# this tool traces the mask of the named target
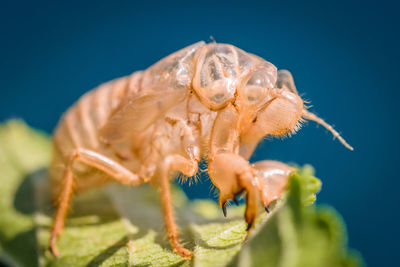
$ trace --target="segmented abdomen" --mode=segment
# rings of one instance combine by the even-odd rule
[[[131,96],[135,95],[139,88],[139,83],[143,72],[135,72],[132,75],[116,79],[112,81],[105,83],[83,95],[75,104],[66,111],[55,130],[53,138],[54,147],[53,156],[53,161],[51,167],[51,176],[53,185],[58,186],[62,180],[66,162],[76,148],[84,148],[99,152],[104,155],[114,158],[116,157],[105,144],[100,141],[98,134],[98,130],[105,124],[113,110],[123,101]],[[79,179],[76,190],[80,190],[102,182],[106,180],[104,173],[90,171],[85,179]]]

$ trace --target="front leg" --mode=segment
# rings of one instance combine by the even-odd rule
[[[194,176],[197,172],[198,166],[198,162],[195,160],[190,160],[180,155],[170,155],[165,158],[162,163],[160,167],[160,174],[158,183],[163,215],[167,233],[169,241],[174,252],[180,255],[185,258],[191,258],[192,253],[181,245],[179,241],[178,228],[175,222],[170,189],[170,184],[169,173],[178,171],[182,173],[187,176]]]
[[[231,199],[235,200],[235,195],[244,191],[247,193],[245,218],[248,225],[248,230],[250,230],[256,217],[259,198],[259,193],[257,181],[254,177],[253,169],[246,159],[240,156],[238,126],[239,121],[237,112],[233,105],[229,105],[219,113],[214,123],[211,138],[211,143],[209,158],[209,175],[213,184],[220,190],[219,204],[226,216],[226,202]]]
[[[259,186],[256,179],[254,179],[254,172],[248,161],[236,154],[232,153],[225,153],[218,153],[209,164],[209,171],[210,177],[215,186],[219,189],[220,193],[219,200],[219,205],[223,210],[226,217],[226,203],[231,199],[235,200],[235,195],[240,193],[246,191],[247,195],[246,200],[246,204],[245,219],[248,225],[247,230],[250,230],[257,215],[259,199]]]
[[[280,199],[282,195],[285,191],[287,187],[289,180],[290,174],[296,170],[295,168],[281,162],[272,160],[263,160],[252,164],[252,167],[258,182],[258,189],[260,192],[261,200],[267,212],[270,204],[275,201]]]

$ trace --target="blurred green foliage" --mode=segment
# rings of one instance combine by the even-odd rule
[[[145,185],[135,188],[130,188],[114,184],[93,190],[75,197],[67,220],[65,229],[58,243],[61,256],[57,259],[52,256],[47,249],[52,210],[46,167],[50,159],[50,139],[44,134],[30,128],[21,121],[10,121],[0,127],[0,259],[9,265],[22,266],[284,266],[362,266],[361,257],[354,252],[347,249],[346,232],[341,218],[332,208],[326,207],[316,208],[313,203],[321,185],[320,181],[313,176],[313,169],[309,166],[302,167],[291,177],[288,191],[283,198],[274,206],[271,214],[262,214],[258,220],[256,228],[247,242],[243,242],[246,234],[243,217],[244,207],[229,207],[227,219],[223,218],[219,207],[212,201],[189,201],[180,189],[174,188],[173,196],[177,219],[185,246],[194,251],[194,259],[187,261],[172,252],[165,237],[158,196],[155,189]]]

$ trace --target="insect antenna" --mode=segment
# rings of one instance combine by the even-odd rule
[[[339,141],[347,148],[352,151],[354,150],[354,148],[346,142],[334,128],[323,120],[313,113],[309,112],[308,110],[304,109],[302,113],[302,116],[304,119],[311,120],[323,126],[324,127],[333,134],[336,139],[337,137]]]

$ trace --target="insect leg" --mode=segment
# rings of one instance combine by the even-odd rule
[[[259,192],[256,186],[256,182],[253,171],[248,161],[244,158],[249,156],[255,147],[249,146],[247,151],[240,151],[239,145],[240,143],[238,129],[238,114],[236,110],[232,105],[228,105],[225,109],[220,111],[214,123],[211,136],[209,160],[209,175],[212,182],[219,190],[219,204],[225,214],[225,205],[227,201],[234,198],[236,194],[244,191],[247,192],[245,217],[248,227],[249,233],[252,228],[257,212],[257,207],[259,196]],[[238,153],[243,153],[243,156]]]
[[[81,148],[76,148],[67,163],[63,180],[64,184],[61,192],[60,199],[52,228],[50,240],[50,251],[56,256],[59,254],[56,246],[57,239],[61,233],[64,226],[65,217],[68,209],[73,191],[74,182],[73,165],[74,161],[78,161],[103,171],[116,181],[125,185],[132,186],[136,186],[142,183],[144,180],[136,174],[133,173],[118,163],[107,157],[93,151]]]
[[[209,163],[209,172],[210,178],[214,185],[218,188],[220,193],[219,202],[220,207],[223,208],[227,201],[235,198],[235,195],[245,191],[246,193],[246,202],[245,219],[248,225],[248,231],[252,230],[253,223],[257,215],[259,198],[259,193],[257,180],[255,179],[253,169],[249,163],[239,155],[228,152],[222,152],[215,155]]]
[[[182,156],[178,155],[170,155],[165,158],[161,166],[160,171],[160,175],[158,183],[163,215],[167,233],[169,241],[174,252],[180,255],[185,258],[189,258],[193,255],[189,250],[185,249],[179,242],[178,228],[175,222],[174,217],[170,190],[170,186],[169,171],[178,171],[182,173],[187,176],[192,176],[196,174],[198,167],[198,162],[194,160],[189,160]]]
[[[62,189],[58,203],[57,211],[55,217],[52,228],[51,233],[50,241],[49,242],[49,246],[50,250],[53,255],[58,256],[59,254],[56,246],[56,242],[64,227],[64,223],[66,215],[73,191],[74,180],[73,177],[72,166],[73,158],[71,157],[66,166],[64,175],[63,180],[64,183]]]
[[[75,159],[80,162],[84,163],[89,166],[96,168],[103,171],[116,181],[122,184],[130,186],[136,186],[141,184],[145,181],[143,178],[127,169],[115,161],[94,151],[80,148],[75,150]]]
[[[272,160],[263,160],[251,164],[256,177],[258,181],[257,186],[260,193],[261,199],[265,209],[269,212],[268,208],[271,203],[272,202],[280,199],[286,188],[288,184],[290,175],[295,169],[295,168],[281,162]]]
[[[239,155],[243,157],[244,159],[249,160],[251,156],[256,148],[258,144],[258,141],[257,141],[250,143],[246,143],[240,142],[239,151]]]

